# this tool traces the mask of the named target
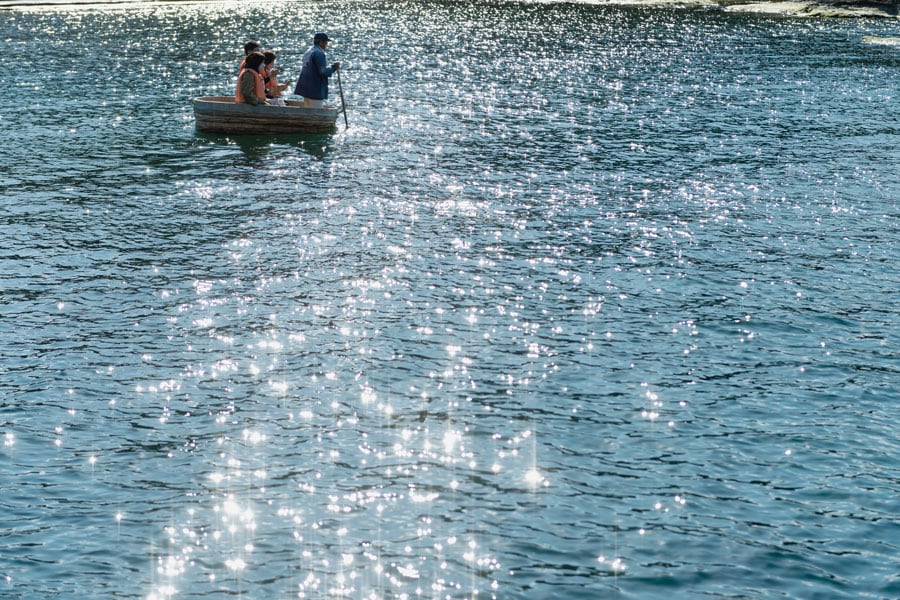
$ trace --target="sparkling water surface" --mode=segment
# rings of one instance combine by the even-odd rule
[[[896,22],[797,20],[721,12],[536,3],[306,1],[62,7],[0,11],[2,162],[0,349],[0,596],[12,598],[900,598],[897,258],[900,242],[900,125],[897,108],[898,47],[864,42],[866,36],[896,37]],[[233,137],[195,133],[190,98],[231,93],[243,42],[252,36],[276,51],[289,80],[316,30],[331,34],[350,125],[325,136]]]

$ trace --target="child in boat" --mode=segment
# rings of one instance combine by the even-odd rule
[[[272,105],[284,106],[285,103],[280,94],[288,87],[288,83],[279,84],[277,77],[281,69],[274,65],[276,58],[275,53],[267,50],[263,53],[264,57],[265,70],[263,74],[265,85],[266,96]]]

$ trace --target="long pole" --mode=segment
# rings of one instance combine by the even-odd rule
[[[349,128],[349,126],[347,118],[346,105],[343,92],[340,74],[340,69],[336,70],[339,87],[339,92],[342,105],[343,114],[346,128]]]

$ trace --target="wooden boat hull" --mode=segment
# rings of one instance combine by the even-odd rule
[[[193,101],[196,130],[204,132],[227,134],[255,134],[259,135],[276,134],[328,132],[334,130],[339,111],[336,107],[312,108],[304,107],[301,101],[286,100],[287,106],[255,106],[234,102],[234,98],[229,96],[197,97]]]

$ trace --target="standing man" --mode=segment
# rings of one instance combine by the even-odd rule
[[[326,60],[325,50],[330,39],[325,33],[315,33],[313,45],[304,55],[301,72],[298,78],[294,93],[304,98],[304,107],[321,108],[328,95],[328,78],[340,68],[340,62],[336,61],[329,67]]]

